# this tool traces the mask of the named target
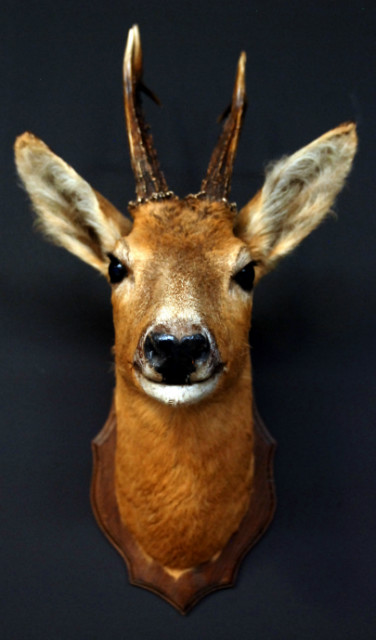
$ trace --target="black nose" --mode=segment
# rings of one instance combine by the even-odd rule
[[[206,336],[202,334],[186,335],[179,341],[175,336],[156,332],[148,335],[144,344],[144,352],[147,359],[151,365],[158,373],[162,374],[163,382],[167,384],[176,385],[186,384],[189,380],[189,375],[195,371],[197,364],[202,364],[207,361],[210,353],[210,347],[209,342]]]

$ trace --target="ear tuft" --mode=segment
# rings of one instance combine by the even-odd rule
[[[106,253],[112,250],[118,239],[130,231],[131,223],[102,196],[93,190],[91,186],[60,158],[53,153],[43,142],[31,133],[27,132],[17,138],[15,145],[15,155],[17,170],[30,197],[37,216],[36,224],[48,238],[56,244],[62,246],[103,273],[107,271]]]
[[[350,122],[341,125],[325,134],[290,157],[283,158],[269,167],[263,188],[241,211],[236,224],[235,233],[249,244],[253,255],[264,267],[264,272],[273,267],[276,262],[298,245],[327,215],[351,168],[357,145],[356,127],[354,123]]]

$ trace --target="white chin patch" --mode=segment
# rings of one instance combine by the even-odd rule
[[[137,373],[137,378],[143,390],[150,396],[164,403],[173,405],[194,403],[200,401],[214,391],[216,387],[221,374],[219,373],[202,382],[197,382],[190,385],[168,385],[161,383],[154,382]]]

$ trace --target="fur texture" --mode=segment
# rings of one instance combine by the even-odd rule
[[[133,226],[111,205],[40,141],[30,134],[24,134],[16,142],[16,159],[18,170],[39,217],[39,225],[49,237],[105,274],[108,268],[108,251],[126,268],[127,276],[112,288],[115,335],[117,442],[115,477],[116,494],[121,517],[147,555],[177,572],[197,565],[217,555],[239,526],[248,506],[254,468],[251,371],[248,340],[253,294],[243,290],[232,277],[250,262],[255,261],[256,281],[319,224],[330,208],[350,169],[357,142],[354,124],[345,124],[326,134],[289,158],[284,158],[269,169],[263,189],[235,216],[226,201],[217,202],[195,197],[142,203],[132,208]],[[190,395],[176,385],[171,404],[161,383],[159,399],[148,392],[141,378],[149,374],[142,357],[143,338],[150,327],[162,326],[165,331],[193,335],[199,326],[209,335],[220,366],[211,382],[210,394],[200,393],[199,381],[191,380],[195,393]]]
[[[114,254],[125,261],[134,275],[134,283],[129,278],[113,289],[112,299],[114,311],[116,369],[117,373],[116,404],[118,431],[116,462],[116,484],[119,508],[123,519],[143,548],[149,555],[168,567],[184,569],[208,560],[223,547],[239,525],[249,503],[253,466],[252,407],[248,336],[252,298],[231,282],[231,275],[238,270],[238,261],[245,247],[232,233],[233,215],[225,204],[188,200],[145,205],[138,211],[132,232],[115,247]],[[183,334],[198,322],[213,333],[225,368],[210,395],[187,405],[182,398],[176,406],[166,405],[146,395],[137,377],[133,363],[141,335],[160,318],[161,304],[169,308],[169,326],[181,322]]]
[[[284,256],[292,250],[312,231],[316,228],[328,213],[350,170],[357,145],[356,127],[354,123],[346,123],[330,131],[289,157],[283,158],[269,167],[263,188],[241,211],[237,220],[235,232],[241,236],[249,245],[254,256],[262,264],[264,272],[269,270]]]
[[[36,225],[54,243],[64,247],[72,253],[102,272],[106,271],[104,260],[106,252],[110,251],[119,237],[128,233],[132,224],[118,212],[114,206],[98,193],[68,165],[51,151],[42,141],[29,133],[25,133],[17,139],[15,146],[16,165],[25,187],[31,198],[37,216]]]

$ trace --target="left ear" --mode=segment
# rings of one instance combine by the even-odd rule
[[[345,179],[351,168],[357,145],[356,127],[354,123],[345,123],[325,134],[291,156],[283,158],[272,166],[267,173],[264,185],[256,195],[240,212],[235,224],[235,234],[249,245],[255,261],[259,263],[264,273],[275,265],[277,261],[297,246],[324,218],[344,184]]]

